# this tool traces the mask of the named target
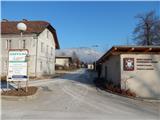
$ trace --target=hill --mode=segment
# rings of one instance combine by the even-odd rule
[[[77,56],[78,56],[80,60],[86,63],[89,63],[94,62],[94,61],[99,59],[102,55],[102,53],[90,48],[85,47],[81,47],[79,48],[72,48],[64,49],[56,50],[56,56],[68,56],[72,57],[73,53],[75,52]]]

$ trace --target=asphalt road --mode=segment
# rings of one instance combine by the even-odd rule
[[[31,85],[39,86],[40,92],[38,96],[32,99],[21,100],[11,99],[2,99],[1,104],[2,109],[1,114],[2,120],[113,120],[160,120],[160,103],[151,103],[140,101],[130,99],[119,96],[113,95],[109,93],[100,90],[94,87],[92,83],[92,79],[94,75],[93,73],[89,73],[84,69],[83,69],[67,74],[60,78],[56,78],[51,80],[42,80],[30,82]]]

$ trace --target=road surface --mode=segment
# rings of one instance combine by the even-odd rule
[[[113,120],[160,120],[160,110],[159,112],[160,104],[158,103],[151,103],[134,100],[114,95],[100,90],[94,87],[92,83],[92,73],[87,72],[84,68],[79,70],[63,76],[63,77],[45,81],[44,80],[31,82],[32,85],[39,86],[40,90],[39,94],[36,98],[24,100],[8,99],[2,99],[2,110],[1,114],[2,120]]]

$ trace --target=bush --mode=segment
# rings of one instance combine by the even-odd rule
[[[106,90],[108,90],[114,93],[117,93],[122,95],[129,96],[136,97],[136,94],[135,93],[130,91],[130,89],[125,90],[120,88],[119,85],[117,85],[109,84],[111,85],[107,84],[106,86]]]
[[[94,82],[96,86],[97,87],[102,88],[100,89],[106,90],[111,92],[120,94],[125,96],[129,96],[136,97],[136,94],[133,92],[129,90],[131,89],[126,89],[128,90],[121,89],[120,84],[116,85],[114,85],[112,81],[108,80],[107,81],[103,78],[96,78],[94,81]]]

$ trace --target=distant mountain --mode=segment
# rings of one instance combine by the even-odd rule
[[[102,53],[90,48],[85,47],[81,47],[79,48],[72,48],[64,49],[56,50],[56,56],[68,56],[72,57],[73,53],[75,52],[77,56],[78,56],[80,60],[86,63],[89,63],[94,62],[94,61],[99,59],[102,55]]]

